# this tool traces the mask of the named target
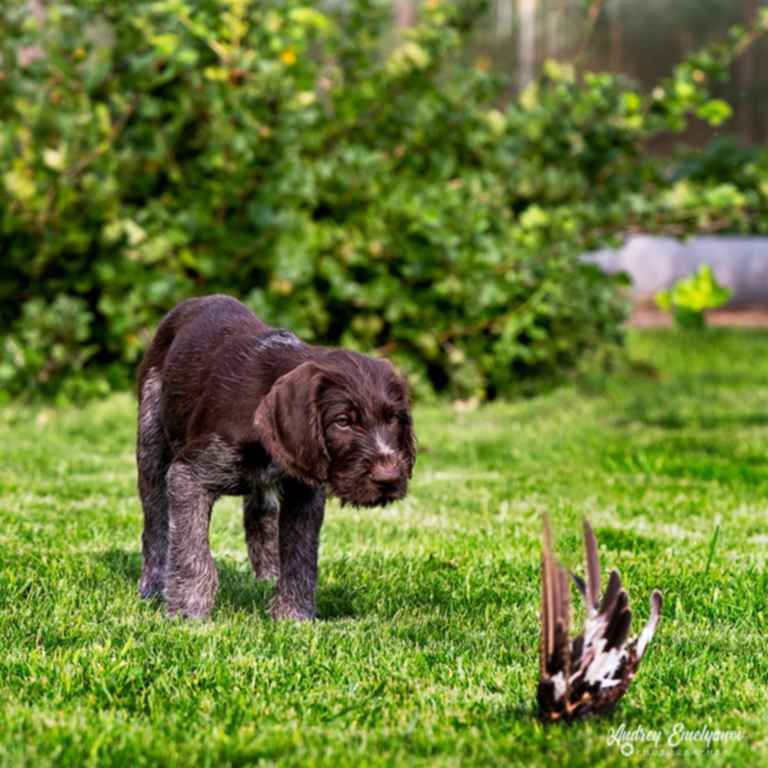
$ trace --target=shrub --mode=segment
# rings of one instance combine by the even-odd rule
[[[93,316],[82,299],[59,295],[49,304],[38,298],[31,299],[24,304],[21,315],[8,335],[4,337],[0,346],[0,387],[13,392],[22,392],[33,388],[45,394],[54,394],[63,386],[66,393],[75,395],[104,393],[104,387],[95,382],[90,386],[83,383],[78,376],[91,356],[95,353],[96,347],[87,343],[90,338]]]
[[[710,266],[706,265],[701,265],[696,272],[678,281],[671,289],[659,292],[656,296],[657,304],[661,309],[672,313],[676,323],[682,328],[703,328],[706,323],[705,312],[723,305],[731,298],[731,290],[718,283]]]
[[[0,331],[15,337],[62,306],[58,297],[71,296],[84,323],[68,341],[88,351],[56,359],[56,380],[88,366],[110,366],[117,378],[135,363],[162,313],[186,296],[221,291],[239,295],[271,324],[288,326],[306,339],[386,352],[408,371],[418,391],[443,390],[457,396],[505,394],[565,375],[586,354],[619,341],[626,308],[616,279],[580,262],[579,254],[633,226],[694,228],[708,215],[738,220],[748,214],[739,197],[714,191],[689,211],[688,201],[646,157],[643,142],[660,131],[680,130],[691,114],[722,121],[728,106],[709,97],[709,89],[748,38],[745,32],[685,63],[649,97],[614,76],[585,73],[552,62],[542,80],[506,109],[498,108],[501,84],[492,74],[466,63],[465,45],[479,5],[428,1],[416,28],[394,38],[388,1],[354,0],[335,11],[290,0],[115,0],[50,0],[38,19],[22,1],[0,10],[0,173],[6,194],[0,200]],[[6,356],[6,387],[27,390],[47,367]]]

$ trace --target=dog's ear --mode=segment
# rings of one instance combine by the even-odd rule
[[[400,432],[400,449],[407,464],[409,478],[411,477],[416,458],[416,441],[413,429],[410,389],[406,378],[400,374],[392,363],[387,361],[390,372],[387,384],[387,394],[391,401],[395,403],[399,412]]]
[[[413,430],[412,420],[409,414],[405,422],[402,427],[403,433],[403,450],[407,462],[408,470],[408,478],[412,476],[414,466],[416,458],[416,442]]]
[[[405,405],[404,417],[401,424],[402,436],[402,449],[406,459],[408,467],[408,478],[412,476],[413,468],[416,458],[416,442],[411,414],[411,401],[409,387],[406,379],[400,375],[397,375],[398,382],[403,392],[403,398]]]
[[[269,392],[256,409],[254,423],[259,438],[268,452],[285,471],[308,485],[317,486],[326,481],[330,460],[324,438],[318,399],[324,377],[323,370],[313,362],[305,362],[276,381]]]

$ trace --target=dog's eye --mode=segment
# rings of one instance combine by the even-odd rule
[[[339,428],[344,429],[348,428],[351,424],[351,420],[348,415],[343,414],[335,418],[334,425]]]

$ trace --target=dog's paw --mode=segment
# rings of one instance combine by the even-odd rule
[[[213,600],[197,600],[188,598],[183,600],[169,600],[166,594],[167,610],[169,618],[181,618],[195,620],[204,620],[209,618],[213,608]]]
[[[314,607],[300,606],[293,602],[276,596],[273,600],[270,609],[271,616],[275,620],[310,621],[316,619],[316,612]]]
[[[209,617],[213,609],[218,588],[218,576],[210,558],[204,563],[207,567],[200,569],[195,579],[179,579],[175,571],[170,570],[163,595],[166,603],[169,616],[174,617],[178,616],[189,619],[205,619]]]
[[[142,573],[138,586],[139,595],[143,599],[148,599],[156,597],[162,597],[164,588],[164,578],[162,573],[155,571],[147,571]]]

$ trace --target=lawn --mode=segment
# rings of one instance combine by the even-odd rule
[[[251,763],[352,765],[647,764],[755,765],[768,763],[768,570],[768,332],[717,330],[691,337],[668,331],[635,333],[630,341],[633,358],[648,364],[599,385],[566,387],[536,398],[459,413],[448,405],[417,408],[415,416],[421,449],[409,498],[384,510],[358,510],[330,504],[323,533],[317,623],[274,623],[265,615],[270,588],[250,575],[236,499],[223,500],[214,511],[211,540],[222,583],[213,619],[202,624],[170,621],[160,606],[137,597],[140,521],[133,456],[135,403],[127,393],[77,409],[5,407],[0,413],[0,765],[241,765]],[[587,515],[595,526],[604,568],[620,567],[636,609],[636,628],[646,619],[651,588],[661,587],[666,598],[660,630],[628,694],[611,718],[564,727],[542,726],[536,719],[540,519],[544,509],[551,515],[559,551],[567,565],[581,568],[580,520]],[[623,757],[609,736],[621,726],[661,732],[659,744],[636,744],[633,756]],[[674,749],[667,742],[679,722],[690,731],[740,731],[740,738],[723,743],[686,742]]]

